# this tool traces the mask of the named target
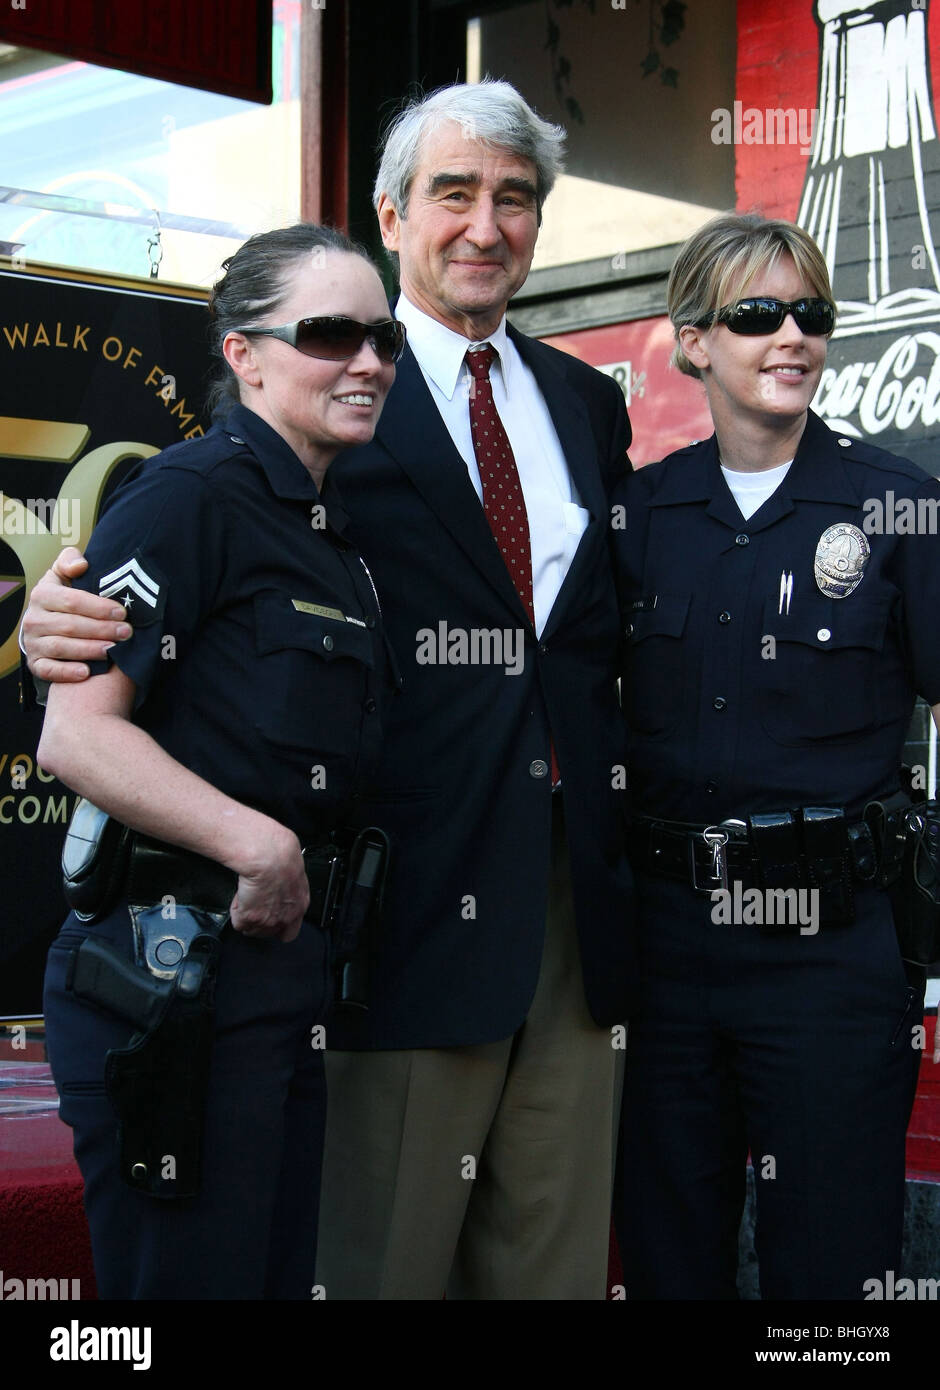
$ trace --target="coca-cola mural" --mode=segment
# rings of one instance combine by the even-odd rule
[[[687,139],[734,145],[736,207],[796,220],[819,241],[828,263],[840,312],[814,407],[841,434],[864,437],[940,476],[940,139],[933,94],[940,86],[940,0],[899,0],[799,0],[792,6],[769,6],[766,0],[738,0],[738,50],[734,99],[729,109],[705,112]],[[640,466],[712,431],[702,386],[667,366],[673,338],[667,319],[658,317],[551,336],[550,342],[613,374],[625,392],[635,433],[630,457]]]
[[[803,109],[811,99],[813,139],[808,148],[795,141],[769,149],[743,143],[736,152],[738,206],[794,218],[816,238],[827,260],[840,313],[813,408],[843,434],[863,437],[910,458],[934,474],[940,474],[940,278],[936,237],[940,226],[940,147],[933,96],[938,64],[937,16],[929,16],[929,0],[873,0],[863,5],[850,0],[817,0],[800,15],[787,12],[785,24],[768,20],[766,5],[744,0],[739,9],[738,94],[743,105]],[[806,18],[815,26],[810,99]],[[795,174],[801,182],[798,203],[793,205]]]

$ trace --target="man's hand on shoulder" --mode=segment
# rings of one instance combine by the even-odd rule
[[[22,624],[21,639],[31,673],[40,680],[55,682],[82,681],[91,674],[86,662],[102,660],[109,646],[132,636],[132,629],[124,620],[126,611],[112,600],[71,588],[71,580],[86,572],[87,562],[79,550],[69,546],[61,552],[53,566],[34,587]]]

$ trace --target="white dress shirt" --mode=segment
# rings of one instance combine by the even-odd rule
[[[489,338],[474,343],[420,311],[402,294],[396,307],[396,316],[407,325],[408,341],[451,438],[468,469],[469,477],[482,505],[483,494],[471,436],[469,409],[470,374],[464,358],[468,349],[490,343],[499,355],[489,370],[494,402],[512,447],[529,521],[536,633],[541,634],[591,515],[581,505],[549,412],[536,380],[507,335],[505,316]]]

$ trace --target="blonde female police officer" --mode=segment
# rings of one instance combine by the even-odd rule
[[[368,573],[346,534],[346,517],[323,477],[337,451],[370,440],[404,343],[372,263],[335,231],[302,225],[253,237],[230,261],[212,296],[213,332],[229,408],[205,437],[167,449],[117,492],[88,544],[88,572],[78,583],[123,604],[134,630],[92,679],[51,689],[40,753],[42,764],[138,834],[118,904],[91,925],[70,914],[50,953],[44,999],[52,1068],[83,1175],[99,1296],[107,1298],[307,1298],[311,1296],[325,1099],[322,1056],[311,1033],[330,998],[330,944],[314,918],[302,852],[321,846],[374,764],[380,743],[380,699],[389,681],[378,604]],[[189,1100],[199,1089],[198,1060],[164,1028],[158,1060],[126,1019],[122,960],[140,993],[129,905],[168,903],[231,908],[231,926],[221,937],[204,1124],[200,1183],[193,1191]],[[97,975],[83,978],[78,956],[89,935],[94,938]],[[152,1131],[164,1111],[185,1152]],[[158,1144],[146,1163],[133,1146]],[[112,1103],[121,1105],[121,1135]]]
[[[679,368],[704,384],[715,427],[714,435],[630,476],[614,501],[625,510],[614,534],[627,643],[623,682],[633,800],[632,859],[638,873],[642,942],[640,1001],[629,1030],[619,1220],[629,1297],[733,1299],[748,1149],[757,1187],[757,1248],[763,1298],[862,1298],[864,1281],[899,1268],[904,1190],[904,1141],[918,1067],[924,974],[901,961],[888,895],[873,884],[878,848],[862,818],[867,805],[897,806],[901,752],[917,693],[940,713],[940,552],[935,534],[900,534],[870,521],[900,499],[938,499],[939,484],[906,460],[830,430],[809,408],[822,372],[835,313],[826,266],[814,242],[792,223],[724,215],[705,226],[684,245],[671,272],[668,296]]]

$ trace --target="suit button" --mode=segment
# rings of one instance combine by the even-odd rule
[[[631,636],[634,630],[634,626],[632,623],[628,623],[625,628],[625,634],[628,638]]]
[[[376,700],[372,697],[368,697],[364,703],[364,707],[365,711],[371,713],[375,711],[377,706]]]
[[[731,614],[726,609],[718,615],[718,620],[720,624],[726,624],[731,622]]]
[[[548,763],[541,759],[535,759],[530,763],[528,771],[530,776],[537,779],[547,776],[549,770]]]
[[[717,779],[711,778],[706,781],[704,790],[709,794],[715,794],[719,789],[719,783]]]
[[[541,655],[547,655],[548,651],[548,647],[546,643],[543,642],[539,644],[538,650]]]
[[[742,547],[748,545],[750,538],[746,533],[739,533],[735,538],[735,544]]]
[[[727,705],[727,700],[723,697],[716,697],[713,701],[713,708],[717,711],[721,711],[725,709]]]
[[[371,630],[375,628],[376,624],[375,618],[370,616],[366,620],[366,627]]]
[[[332,650],[334,645],[333,638],[329,635],[325,635],[322,640],[322,645],[325,650],[330,651]]]

